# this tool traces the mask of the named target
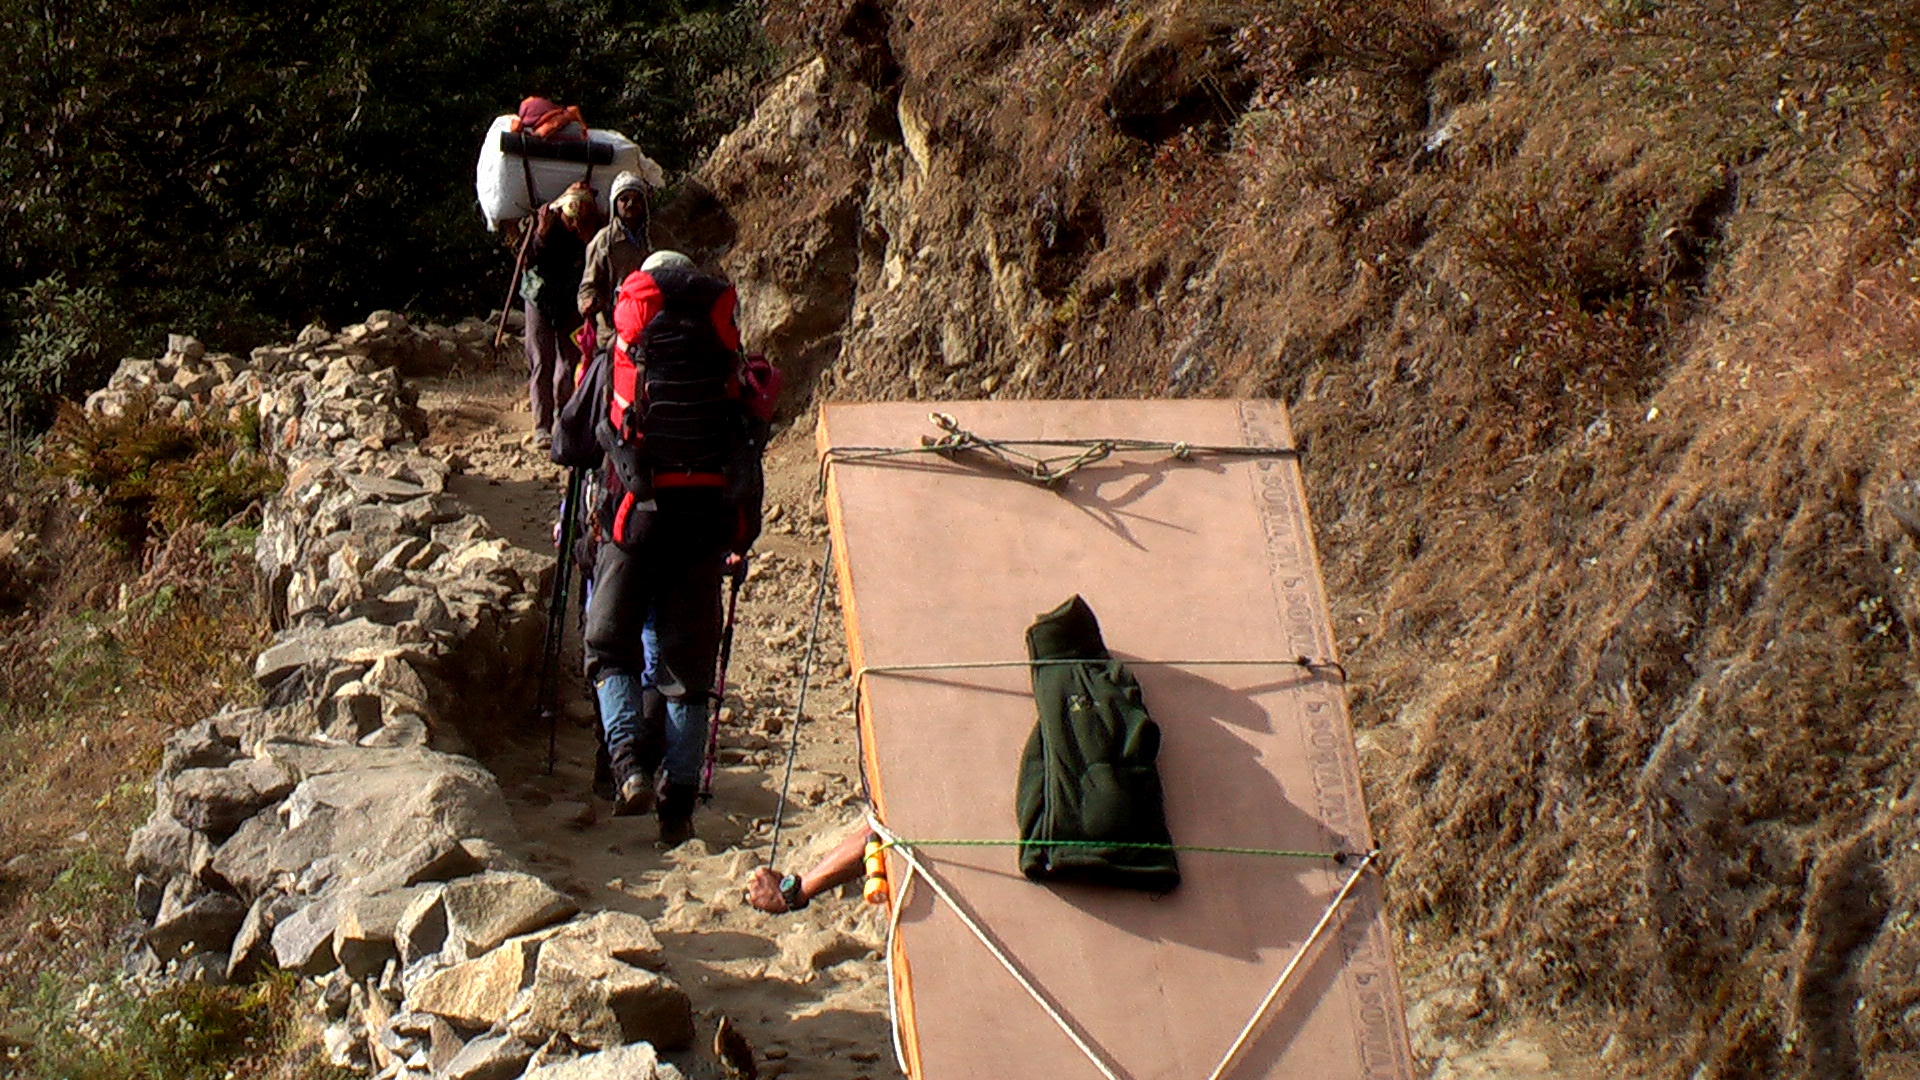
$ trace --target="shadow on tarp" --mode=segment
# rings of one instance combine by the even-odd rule
[[[1283,665],[1290,676],[1270,679],[1264,667],[1233,668],[1262,681],[1239,687],[1172,664],[1148,664],[1117,654],[1140,681],[1146,706],[1162,727],[1162,772],[1169,824],[1175,843],[1332,853],[1353,849],[1350,839],[1333,835],[1314,816],[1288,800],[1278,781],[1236,731],[1273,732],[1274,720],[1259,698],[1330,680],[1329,674]],[[1267,959],[1277,979],[1350,871],[1331,861],[1248,854],[1185,851],[1178,854],[1183,884],[1171,893],[1151,894],[1104,886],[1064,883],[1031,884],[1129,936],[1171,943],[1249,962]],[[1377,901],[1370,891],[1357,890],[1290,979],[1287,992],[1242,1055],[1250,1077],[1279,1059],[1299,1024],[1335,986],[1343,963],[1339,928],[1347,922],[1365,928]],[[1054,996],[1042,974],[1030,969],[950,881],[951,871],[1021,880],[1015,847],[945,848],[930,845],[915,852],[925,866],[947,884],[955,900],[1063,1016],[1073,1017],[1073,1003]],[[1234,917],[1237,909],[1207,891],[1223,880],[1217,871],[1227,863],[1256,860],[1256,870],[1235,866],[1233,887],[1258,889],[1279,896],[1283,907],[1312,914],[1291,928],[1276,922],[1250,927]],[[1207,797],[1213,790],[1234,790],[1241,806],[1253,801],[1263,812],[1222,821]],[[911,890],[901,920],[904,927],[926,920],[940,900],[924,885]],[[887,677],[951,681],[978,671],[890,672]],[[967,689],[1018,697],[1023,693],[1004,687],[971,685]],[[1258,994],[1245,1003],[1249,1018],[1260,1001]],[[1081,1036],[1098,1047],[1095,1037],[1082,1029]]]

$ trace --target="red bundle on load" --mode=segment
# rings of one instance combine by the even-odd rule
[[[518,109],[511,130],[516,133],[526,132],[541,138],[583,140],[587,138],[587,129],[582,115],[577,106],[559,106],[548,99],[535,96],[524,99]]]

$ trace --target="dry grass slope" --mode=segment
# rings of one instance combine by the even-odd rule
[[[30,1078],[227,1077],[323,1080],[338,1076],[321,1062],[292,978],[275,978],[250,987],[173,986],[142,993],[118,981],[130,930],[138,926],[123,857],[130,831],[152,812],[151,779],[167,734],[251,693],[249,660],[268,636],[252,588],[252,526],[242,509],[276,480],[246,452],[241,432],[218,425],[89,421],[73,413],[45,440],[36,463],[0,462],[0,824],[0,1074]]]
[[[1920,466],[1913,360],[1920,345],[1920,16],[1911,4],[1791,0],[1303,0],[1302,4],[815,1],[774,6],[772,25],[792,46],[823,45],[831,68],[839,128],[791,136],[804,161],[901,191],[906,210],[870,197],[858,226],[859,292],[823,392],[835,396],[1268,394],[1286,397],[1309,444],[1309,484],[1350,664],[1377,819],[1396,860],[1393,894],[1417,987],[1447,1002],[1438,1026],[1459,1031],[1524,1014],[1621,1033],[1650,1071],[1669,1076],[1894,1078],[1920,1074],[1920,827],[1915,824],[1916,541],[1888,508]],[[756,226],[793,183],[723,176],[747,261],[778,245]]]

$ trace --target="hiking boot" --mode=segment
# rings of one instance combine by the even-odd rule
[[[637,773],[631,773],[621,781],[613,799],[613,816],[637,816],[647,814],[654,809],[656,798],[654,788],[647,778]]]
[[[611,755],[611,770],[615,783],[613,802],[613,815],[617,817],[642,815],[652,811],[655,805],[655,794],[651,772],[637,767],[630,743],[615,749]]]
[[[697,797],[697,787],[670,783],[665,786],[659,802],[659,846],[663,849],[675,848],[693,838],[692,816]]]

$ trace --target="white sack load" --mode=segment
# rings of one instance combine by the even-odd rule
[[[598,204],[603,215],[610,214],[609,193],[614,177],[623,171],[633,171],[654,189],[664,186],[664,175],[659,165],[642,153],[637,145],[618,132],[595,129],[588,131],[588,142],[612,149],[612,162],[601,164],[523,156],[502,150],[502,135],[510,132],[515,116],[498,116],[485,134],[476,168],[476,194],[489,231],[496,231],[501,223],[529,216],[535,208],[559,196],[572,183],[585,180],[596,190]],[[530,171],[534,190],[530,196],[527,190],[527,176]]]

